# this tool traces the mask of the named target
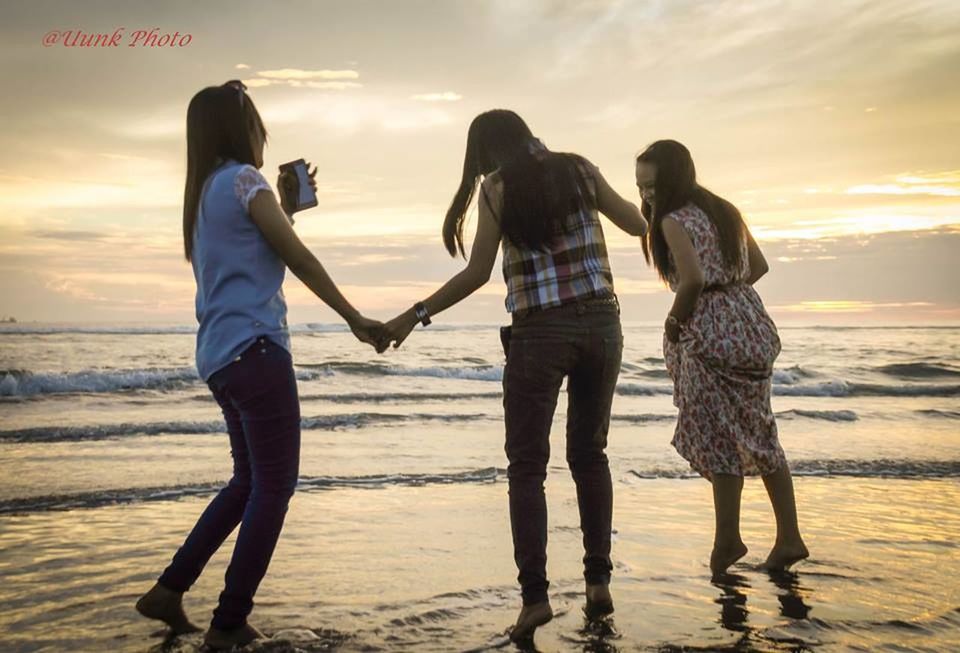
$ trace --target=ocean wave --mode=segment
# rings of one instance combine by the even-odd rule
[[[493,381],[498,382],[502,380],[503,367],[499,365],[484,364],[464,365],[454,367],[436,366],[426,366],[414,367],[373,362],[329,361],[329,362],[310,364],[297,364],[298,368],[322,375],[332,375],[337,373],[368,376],[406,376],[469,380]]]
[[[816,377],[816,373],[804,368],[799,365],[795,365],[788,368],[778,369],[774,369],[772,380],[774,384],[785,385],[793,385],[801,382],[805,379]]]
[[[824,420],[834,422],[845,422],[856,421],[860,418],[853,410],[817,410],[792,409],[776,413],[776,417],[786,419],[790,419],[798,417]]]
[[[419,393],[387,392],[383,393],[367,392],[334,394],[328,393],[300,395],[300,401],[324,401],[332,403],[406,403],[460,401],[482,399],[501,399],[503,394],[499,391],[490,392],[436,393],[423,392]],[[210,396],[201,396],[197,398],[208,402]]]
[[[908,384],[892,385],[849,382],[844,380],[836,379],[822,382],[792,385],[773,385],[773,395],[788,396],[834,397],[860,397],[864,396],[891,397],[951,397],[960,396],[960,385],[934,384]]]
[[[18,396],[25,397],[37,395],[68,393],[105,393],[130,390],[155,389],[171,390],[181,388],[199,381],[196,368],[191,366],[174,368],[152,368],[102,371],[90,370],[75,372],[49,373],[34,373],[27,370],[0,370],[0,396]]]
[[[914,362],[910,363],[889,364],[875,368],[878,372],[900,378],[912,379],[941,378],[955,378],[960,377],[960,369],[950,365],[938,364],[926,362]]]
[[[848,459],[825,459],[823,460],[798,460],[791,463],[792,473],[797,476],[811,476],[905,478],[953,478],[960,477],[960,461],[918,460],[913,461],[889,459],[866,460]]]
[[[160,422],[102,424],[82,426],[47,426],[0,430],[0,443],[34,443],[95,441],[128,437],[143,437],[166,435],[204,435],[226,433],[224,420],[196,421],[185,420]],[[396,413],[362,412],[320,415],[301,418],[301,429],[305,431],[349,429],[431,422],[458,423],[485,421],[502,421],[503,415],[500,410],[488,413]],[[802,418],[842,422],[856,421],[859,416],[852,410],[809,410],[793,409],[776,413],[776,417],[785,419]],[[625,413],[611,415],[611,421],[636,425],[670,422],[676,419],[676,413]],[[334,403],[341,401],[341,395],[323,395]],[[395,395],[387,395],[385,401],[394,399]]]
[[[672,421],[676,419],[676,414],[661,414],[640,413],[636,414],[627,414],[611,415],[611,421],[630,423],[633,424],[643,424],[659,422]]]
[[[951,419],[960,419],[960,411],[955,410],[933,409],[920,409],[915,411],[916,413],[925,417],[929,417]]]
[[[849,477],[919,479],[952,478],[960,477],[960,461],[919,460],[915,461],[886,459],[872,460],[842,459],[821,459],[817,460],[795,460],[790,463],[791,475],[802,477]],[[632,476],[643,479],[687,479],[700,477],[697,473],[689,469],[666,467],[652,467],[638,470],[628,470]]]
[[[955,397],[960,396],[960,385],[946,384],[907,384],[894,386],[883,384],[867,384],[855,383],[850,385],[851,389],[851,396],[886,396],[909,397]]]
[[[17,323],[0,325],[0,334],[31,335],[74,334],[109,335],[145,335],[186,334],[195,335],[198,327],[181,325],[163,326],[148,325],[140,326],[116,326],[76,325],[49,325],[25,323]]]
[[[180,485],[97,490],[78,493],[37,496],[0,500],[0,514],[5,514],[98,507],[148,501],[166,501],[215,493],[223,486],[223,481]],[[960,461],[848,460],[824,460],[795,460],[791,465],[792,474],[797,477],[927,479],[960,478]],[[443,473],[403,473],[350,476],[328,476],[300,477],[297,488],[298,492],[354,488],[379,489],[398,486],[455,485],[502,482],[506,480],[506,470],[498,467],[488,467],[466,471]],[[696,479],[700,476],[688,468],[668,466],[653,466],[646,468],[627,470],[631,477],[644,480],[665,479],[687,480]]]
[[[672,395],[673,390],[672,385],[624,383],[625,384],[618,384],[616,390],[617,394],[624,396],[643,396]]]
[[[793,409],[775,413],[777,418],[788,419],[801,418],[841,422],[855,421],[859,419],[858,415],[852,410],[814,410]],[[662,414],[641,413],[632,415],[624,414],[611,416],[610,420],[638,424],[671,421],[676,419],[676,413]]]
[[[211,494],[223,487],[223,482],[171,486],[99,490],[74,494],[46,495],[0,501],[0,514],[89,508],[138,502],[174,500],[186,497]],[[347,488],[381,488],[395,486],[411,486],[488,483],[505,477],[505,470],[493,467],[448,473],[429,473],[391,474],[356,476],[331,476],[301,477],[298,481],[297,492]]]
[[[145,423],[123,423],[103,425],[33,427],[0,431],[0,442],[15,443],[72,442],[93,441],[126,437],[169,435],[196,435],[226,433],[224,420],[206,421],[180,421]],[[475,413],[436,414],[428,413],[364,413],[330,414],[301,418],[301,430],[331,430],[423,422],[466,422],[502,418],[498,415]]]
[[[183,367],[104,370],[85,370],[74,372],[51,372],[35,373],[28,370],[12,369],[0,370],[0,397],[23,398],[57,394],[126,392],[144,390],[175,391],[191,386],[205,386],[192,365]],[[862,383],[836,379],[809,382],[815,374],[798,366],[775,370],[773,376],[773,394],[784,396],[837,397],[873,396],[922,397],[960,397],[960,385],[940,383],[912,383],[888,384]],[[382,377],[392,376],[499,382],[503,379],[503,366],[477,363],[478,359],[470,359],[474,364],[446,366],[407,366],[375,362],[330,361],[321,363],[295,364],[295,374],[298,381],[311,381],[343,375]],[[638,382],[618,383],[617,393],[626,396],[668,396],[672,394],[672,383]],[[636,376],[665,378],[667,372],[633,367],[630,373]],[[493,396],[493,393],[450,393],[449,398],[475,398]],[[370,393],[371,401],[389,401],[389,394]],[[416,400],[413,393],[397,393],[404,400]],[[443,399],[444,395],[434,394],[432,398]],[[360,402],[364,393],[354,395]],[[432,395],[424,395],[425,400],[430,400]]]
[[[78,334],[103,335],[197,335],[197,325],[131,325],[127,326],[109,325],[81,325],[30,323],[0,323],[0,334],[27,335]],[[350,333],[349,327],[341,323],[303,323],[288,325],[288,331],[292,334]],[[432,326],[431,331],[496,331],[498,324],[440,324]]]

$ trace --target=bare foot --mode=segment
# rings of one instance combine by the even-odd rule
[[[169,626],[173,634],[178,635],[196,632],[203,630],[190,622],[182,609],[182,593],[176,592],[157,583],[145,594],[138,600],[135,607],[138,612],[145,617],[162,621]]]
[[[725,573],[728,567],[732,565],[746,555],[748,551],[747,546],[740,540],[729,545],[725,544],[721,545],[715,544],[711,554],[710,565],[711,570],[714,575]]]
[[[608,584],[604,583],[598,584],[586,584],[586,604],[584,612],[588,619],[596,619],[614,613],[614,608]]]
[[[801,539],[797,541],[785,544],[775,544],[764,563],[760,566],[762,570],[771,571],[783,571],[789,569],[789,567],[799,561],[809,557],[809,551]]]
[[[540,603],[524,606],[521,610],[516,623],[510,631],[510,639],[515,642],[531,639],[536,629],[536,628],[549,622],[553,617],[553,613],[549,602],[545,601]]]
[[[264,634],[254,627],[249,624],[244,625],[234,629],[226,630],[222,630],[211,627],[208,630],[204,638],[204,644],[213,649],[229,649],[236,646],[243,647],[257,639],[263,638]]]

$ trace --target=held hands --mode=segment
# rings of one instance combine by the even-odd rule
[[[382,322],[364,317],[361,315],[348,322],[348,324],[352,332],[360,341],[372,345],[380,354],[384,351],[389,343],[381,345],[385,337],[385,328]]]
[[[394,348],[399,348],[419,321],[412,309],[402,313],[387,323],[384,327],[385,340],[382,343],[382,350],[378,347],[378,352],[386,349],[392,341]]]
[[[378,353],[382,353],[388,349],[392,343],[393,348],[399,348],[419,321],[412,309],[399,315],[385,324],[362,316],[358,316],[349,322],[350,329],[360,341],[372,345]]]

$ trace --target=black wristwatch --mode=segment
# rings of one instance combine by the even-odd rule
[[[414,306],[415,313],[416,317],[420,322],[424,326],[428,326],[431,322],[428,312],[423,302],[417,302]]]

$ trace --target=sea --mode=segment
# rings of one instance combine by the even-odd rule
[[[558,404],[546,490],[549,508],[548,572],[555,619],[537,632],[532,651],[960,651],[960,327],[780,327],[783,349],[774,371],[772,404],[795,481],[800,525],[812,556],[788,573],[769,574],[758,569],[775,536],[773,514],[760,479],[747,479],[743,501],[743,535],[751,552],[724,577],[712,578],[707,568],[714,525],[710,488],[669,445],[676,419],[658,326],[624,324],[625,347],[607,447],[614,481],[614,615],[597,623],[583,617],[582,555],[575,490],[563,456],[565,398]],[[503,355],[496,324],[440,324],[415,330],[401,348],[379,355],[339,325],[304,323],[290,327],[302,417],[301,475],[273,561],[257,595],[250,621],[269,636],[250,651],[457,651],[516,650],[505,635],[520,606],[508,519],[502,408]],[[194,368],[196,325],[16,323],[0,325],[0,651],[199,651],[201,635],[174,638],[133,610],[134,601],[154,583],[210,498],[229,477],[231,462],[222,413]],[[220,592],[234,537],[230,537],[184,600],[190,618],[206,627]]]

